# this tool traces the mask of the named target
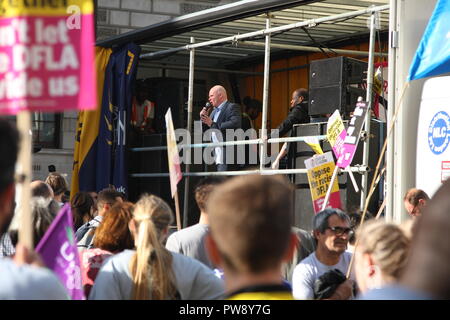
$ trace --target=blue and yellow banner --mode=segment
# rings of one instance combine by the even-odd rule
[[[77,140],[75,145],[74,162],[71,196],[80,191],[94,191],[98,192],[107,187],[114,186],[116,190],[128,194],[128,169],[126,153],[127,132],[130,120],[133,87],[135,80],[140,47],[134,44],[128,44],[113,50],[100,48],[97,49],[97,73],[104,78],[98,92],[101,107],[92,112],[80,112],[77,128]]]
[[[95,184],[95,169],[97,166],[97,139],[99,131],[99,127],[101,111],[101,104],[103,93],[105,74],[112,50],[108,48],[95,47],[95,56],[97,79],[97,106],[95,110],[91,111],[79,111],[76,131],[76,135],[74,151],[74,158],[71,189],[71,199],[79,190],[90,191],[96,191]]]

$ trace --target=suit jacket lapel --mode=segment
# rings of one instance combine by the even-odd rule
[[[225,113],[229,103],[230,102],[226,102],[224,106],[223,106],[216,122],[218,124],[220,124],[223,120],[224,116],[225,118]]]

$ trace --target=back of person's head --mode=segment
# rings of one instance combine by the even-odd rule
[[[7,120],[0,118],[0,183],[0,193],[2,192],[9,186],[14,182],[15,167],[17,159],[19,139],[19,134],[16,128],[11,124]]]
[[[169,226],[173,221],[173,212],[167,203],[159,197],[152,195],[143,195],[136,204],[133,213],[133,219],[131,222],[135,229],[135,239],[136,253],[133,257],[130,266],[133,282],[133,299],[138,300],[150,299],[154,300],[169,299],[174,299],[177,292],[175,285],[175,278],[172,267],[172,255],[165,248],[162,244],[163,239],[167,232]]]
[[[250,96],[245,96],[247,97],[244,97],[243,101],[242,101],[245,107],[245,110],[254,109],[258,110],[260,112],[262,108],[262,104],[259,100],[251,98]]]
[[[134,241],[131,233],[129,229],[129,223],[132,218],[132,214],[134,206],[131,202],[125,202],[123,203],[116,203],[104,216],[101,224],[95,229],[94,247],[113,252],[119,252],[128,249],[134,249]]]
[[[47,177],[45,180],[45,184],[46,182],[52,189],[54,193],[54,196],[58,196],[62,195],[68,190],[68,186],[65,178],[60,173],[56,172],[51,172]]]
[[[109,207],[113,206],[119,199],[122,199],[122,194],[114,189],[110,188],[106,188],[99,192],[97,198],[97,202],[98,210],[101,210],[104,205],[109,205]]]
[[[244,104],[245,108],[246,109],[250,107],[252,98],[249,96],[247,96],[243,98],[242,103]]]
[[[34,180],[36,181],[31,182],[30,186],[31,192],[32,197],[36,197],[53,198],[54,194],[53,193],[53,189],[48,184],[43,181],[39,180]]]
[[[57,215],[60,209],[59,204],[55,200],[47,198],[41,197],[31,197],[30,202],[32,219],[33,235],[33,242],[35,247],[44,235],[47,230],[54,219]],[[9,231],[10,238],[14,246],[18,243],[18,234],[19,224],[15,222],[11,227]]]
[[[194,191],[195,195],[195,199],[198,206],[201,212],[205,212],[206,214],[206,204],[212,191],[213,191],[216,186],[224,182],[225,178],[224,177],[216,176],[212,176],[201,179],[196,186]]]
[[[57,216],[61,208],[57,201],[56,201],[53,199],[46,199],[48,203],[47,207],[49,212],[53,217],[53,218]]]
[[[350,228],[355,231],[358,229],[361,223],[362,216],[363,212],[359,209],[354,212],[348,214],[348,215],[350,219]],[[356,233],[351,233],[349,240],[350,245],[354,245],[354,244],[356,240]],[[366,213],[364,217],[364,222],[373,218],[373,215],[368,211],[366,211]]]
[[[91,195],[87,192],[77,192],[73,197],[71,201],[71,208],[73,216],[74,225],[75,231],[85,223],[89,221],[93,218],[91,215],[91,210],[93,210],[94,205],[94,201]]]
[[[348,215],[344,212],[341,210],[337,208],[328,208],[326,209],[321,211],[316,214],[313,218],[313,231],[315,231],[319,232],[323,234],[329,226],[329,218],[334,215],[336,215],[343,221],[347,221],[350,225],[350,219]]]
[[[14,208],[15,204],[14,199],[14,191],[15,193],[14,183],[15,167],[17,158],[19,139],[19,134],[16,128],[5,119],[0,118],[0,195],[0,237],[7,231],[14,216]]]
[[[53,203],[59,207],[57,203],[53,200],[51,200],[41,197],[31,197],[31,207],[33,227],[33,236],[34,246],[36,246],[42,238],[50,226],[55,216]]]
[[[308,90],[304,88],[299,88],[295,90],[295,94],[297,98],[299,97],[303,97],[304,100],[307,101],[309,97]]]
[[[389,281],[395,281],[399,280],[405,269],[410,247],[410,240],[399,226],[379,220],[372,220],[363,223],[362,227],[357,231],[358,245],[357,250],[362,253],[370,254],[375,263],[380,269],[384,280]]]
[[[437,299],[450,299],[450,231],[450,179],[447,179],[436,192],[428,204],[424,209],[424,213],[417,223],[412,241],[411,253],[405,273],[403,281],[408,286],[426,293]]]
[[[414,206],[417,206],[419,202],[419,200],[423,200],[427,201],[431,199],[429,197],[423,190],[415,188],[411,188],[413,189],[409,189],[406,193],[403,200],[408,202],[409,203]]]
[[[214,189],[207,204],[207,210],[210,217],[211,235],[224,265],[232,272],[261,273],[280,266],[286,255],[290,242],[293,210],[292,203],[292,187],[279,176],[269,176],[253,175],[233,178]]]

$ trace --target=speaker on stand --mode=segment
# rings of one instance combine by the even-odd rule
[[[367,62],[345,57],[336,57],[334,58],[311,61],[310,66],[309,89],[309,115],[313,117],[331,114],[337,109],[341,112],[341,116],[347,120],[349,115],[354,109],[358,96],[365,96],[365,90],[361,88],[366,78]]]
[[[311,230],[314,213],[309,184],[306,173],[291,175],[291,181],[295,184],[294,207],[294,225],[305,230]],[[368,175],[368,189],[373,179],[373,175],[386,134],[386,124],[373,118],[371,124],[369,148],[369,161],[368,165],[371,170]],[[355,206],[359,207],[361,194],[355,191],[347,172],[344,172],[338,175],[338,181],[343,209],[346,212]],[[291,143],[288,160],[291,168],[305,168],[304,161],[314,155],[312,149],[304,142]],[[298,124],[293,127],[293,136],[303,136],[326,135],[327,122],[319,122],[321,123]],[[383,199],[383,184],[379,183],[370,201],[368,209],[371,213],[376,214],[379,206]],[[363,152],[363,142],[360,141],[351,165],[362,164]],[[321,141],[321,146],[324,152],[332,151],[329,143]],[[361,189],[362,174],[354,173],[355,179]],[[344,125],[347,127],[349,121],[344,121]]]

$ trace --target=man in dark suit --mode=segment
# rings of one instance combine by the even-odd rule
[[[200,118],[202,122],[207,128],[220,130],[222,137],[220,137],[215,133],[212,134],[212,141],[215,142],[227,141],[226,131],[230,129],[233,130],[241,128],[241,113],[240,106],[228,101],[226,90],[221,85],[216,85],[209,90],[209,101],[214,108],[210,116],[205,108],[200,113]],[[217,166],[217,171],[226,171],[235,170],[236,166],[233,159],[229,159],[227,161],[225,152],[226,148],[218,147],[214,149],[215,162]]]
[[[279,130],[279,137],[282,137],[291,130],[294,124],[305,123],[309,123],[310,121],[308,114],[308,92],[305,88],[300,88],[295,90],[292,94],[291,104],[290,107],[290,111],[286,119],[281,123],[277,129]]]
[[[308,93],[307,89],[303,88],[295,89],[292,94],[292,98],[290,102],[290,110],[288,115],[278,127],[276,132],[279,134],[275,136],[272,132],[271,138],[276,138],[285,136],[292,129],[295,124],[305,123],[309,123],[310,119],[308,113]],[[286,142],[281,149],[277,159],[282,159],[288,152],[288,145]],[[279,162],[277,161],[271,165],[273,169],[278,169]],[[285,164],[281,166],[282,168]]]

